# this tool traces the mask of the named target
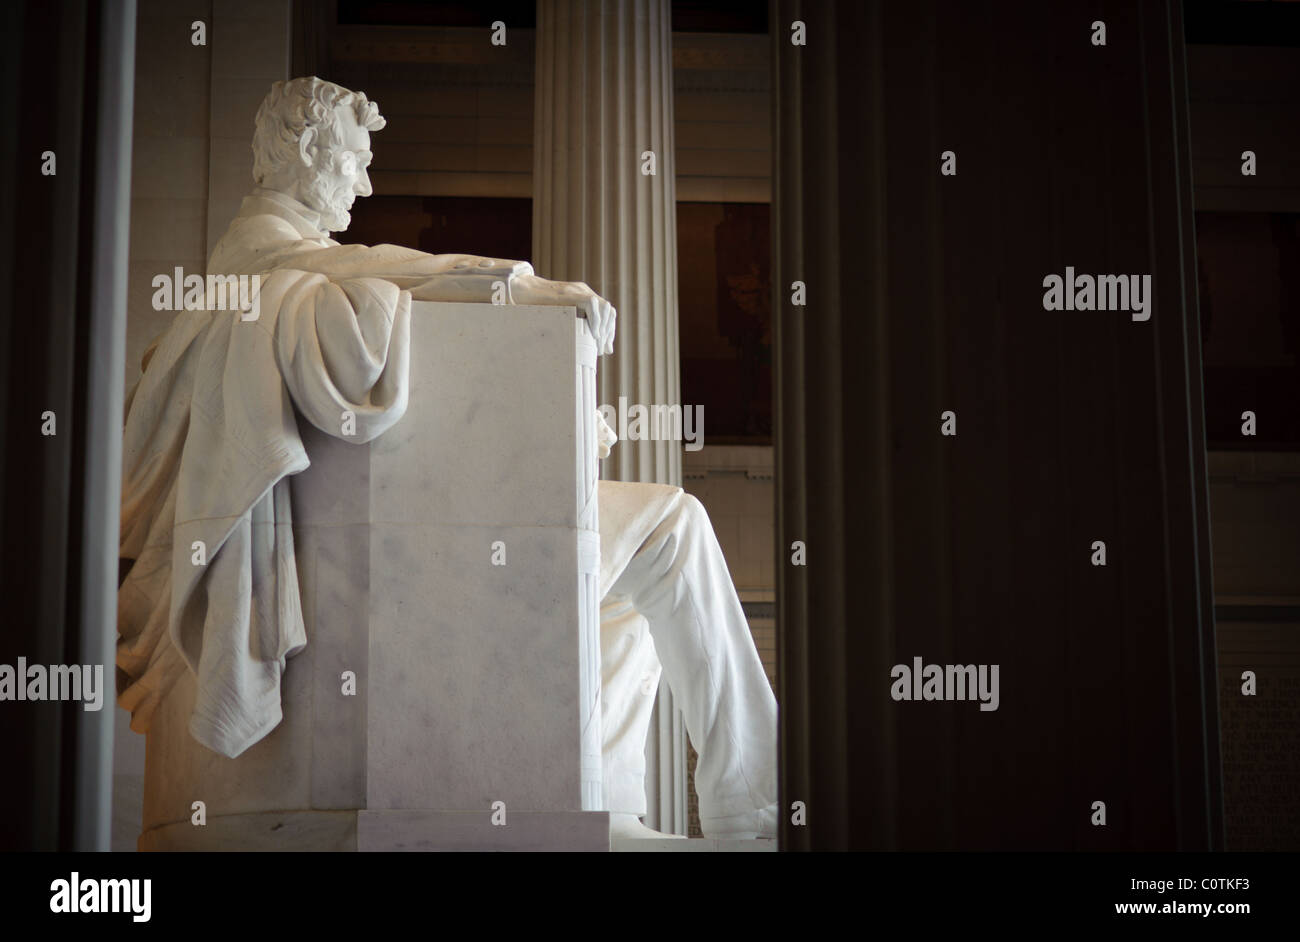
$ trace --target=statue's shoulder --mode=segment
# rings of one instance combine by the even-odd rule
[[[302,241],[302,236],[291,223],[271,212],[236,216],[213,250],[209,262],[209,271],[237,273],[243,271],[262,270],[257,264],[279,250],[289,248]]]
[[[237,216],[232,222],[222,240],[262,244],[276,242],[296,242],[302,240],[302,236],[294,225],[279,215],[267,212]]]

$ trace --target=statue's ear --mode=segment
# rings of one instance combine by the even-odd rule
[[[306,128],[300,137],[299,144],[299,148],[300,158],[305,166],[309,167],[313,166],[315,153],[317,148],[316,141],[316,135],[317,133],[315,128]]]

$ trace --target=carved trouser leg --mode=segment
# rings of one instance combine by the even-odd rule
[[[665,677],[683,711],[688,734],[699,756],[695,777],[704,834],[770,832],[775,820],[776,782],[776,706],[720,548],[704,508],[696,498],[673,486],[603,482],[599,484],[601,548],[602,650],[615,654],[615,664],[606,672],[606,770],[616,787],[626,773],[644,772],[643,754],[649,711],[645,696],[607,685],[643,684],[647,663],[644,640],[637,637],[635,611],[644,616]],[[613,809],[644,812],[644,797],[638,809]]]
[[[655,651],[646,619],[626,600],[605,600],[601,607],[600,631],[602,688],[603,778],[606,810],[641,816],[647,812],[645,788],[645,749],[648,730],[662,668]]]

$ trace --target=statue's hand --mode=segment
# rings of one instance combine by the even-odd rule
[[[612,354],[617,314],[612,304],[600,297],[586,283],[552,281],[529,274],[515,276],[511,281],[511,299],[517,304],[576,306],[581,317],[586,319],[597,346],[598,355]]]
[[[577,305],[580,312],[587,320],[596,342],[598,355],[612,354],[617,314],[612,304],[592,292],[584,302]]]
[[[605,420],[602,412],[598,408],[595,413],[596,425],[597,458],[603,459],[609,456],[613,445],[618,442],[618,436]]]

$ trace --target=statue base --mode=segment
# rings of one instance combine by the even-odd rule
[[[147,829],[138,840],[139,851],[271,851],[344,852],[367,851],[610,851],[609,812],[507,812],[504,824],[494,824],[488,812],[401,811],[300,811],[225,815],[210,819],[202,826],[184,822]]]

